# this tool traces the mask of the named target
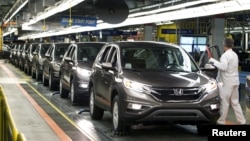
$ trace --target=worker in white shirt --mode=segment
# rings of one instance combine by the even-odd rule
[[[225,124],[226,119],[227,117],[230,103],[232,107],[238,123],[241,124],[246,124],[246,120],[243,114],[241,106],[239,103],[239,94],[238,90],[240,82],[239,82],[238,61],[238,57],[236,53],[232,50],[234,44],[234,40],[230,38],[225,38],[223,44],[224,48],[224,52],[221,57],[219,61],[213,58],[208,59],[214,66],[218,68],[218,73],[217,78],[219,90],[221,101],[220,112],[221,116],[220,117],[217,121],[218,124]]]

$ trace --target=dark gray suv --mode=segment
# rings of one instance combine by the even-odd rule
[[[50,46],[50,43],[42,43],[38,44],[36,49],[33,53],[32,63],[31,72],[32,78],[35,78],[36,80],[40,80],[41,76],[42,78],[43,66],[43,62],[45,58],[45,54]]]
[[[48,85],[51,90],[57,86],[60,86],[58,85],[59,79],[59,74],[61,62],[64,55],[70,44],[71,43],[51,43],[50,47],[47,51],[45,55],[45,59],[43,63],[43,75],[42,80],[44,85],[46,86]]]
[[[26,74],[31,75],[32,63],[33,57],[33,53],[36,49],[38,47],[38,43],[31,43],[25,52],[25,58],[24,67],[24,71]]]
[[[67,98],[70,93],[70,98],[73,104],[78,102],[79,99],[86,100],[88,101],[89,95],[88,86],[89,82],[89,78],[91,71],[92,65],[94,61],[96,56],[101,48],[106,43],[96,42],[86,42],[82,43],[75,43],[71,44],[65,54],[63,59],[62,60],[60,68],[60,81],[59,85],[60,95],[63,98]]]
[[[176,123],[197,125],[198,132],[204,132],[204,125],[215,123],[219,116],[219,108],[220,100],[216,81],[204,73],[197,65],[191,56],[184,50],[180,47],[175,45],[165,43],[140,41],[136,42],[117,42],[108,44],[103,47],[99,53],[93,65],[92,72],[90,78],[90,112],[92,119],[99,120],[103,117],[104,111],[111,111],[113,120],[113,127],[115,132],[123,132],[128,130],[132,124],[139,124]]]

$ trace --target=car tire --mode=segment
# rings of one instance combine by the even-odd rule
[[[77,102],[77,97],[75,92],[74,83],[74,79],[71,80],[70,89],[70,97],[72,104],[78,103]]]
[[[31,74],[33,79],[37,78],[36,77],[36,75],[34,71],[35,70],[31,70]]]
[[[24,73],[27,74],[27,70],[28,69],[24,68]]]
[[[49,89],[52,90],[56,87],[55,86],[52,75],[52,72],[50,72],[49,75]]]
[[[45,77],[44,73],[43,71],[42,80],[44,86],[48,86],[48,81]]]
[[[39,75],[39,68],[37,66],[36,68],[35,78],[38,82],[40,78]]]
[[[29,67],[29,65],[26,69],[26,73],[27,75],[31,75],[31,71]]]
[[[20,70],[23,71],[24,71],[23,66],[24,65],[20,64]]]
[[[60,87],[59,85],[60,89],[59,87],[60,95],[60,97],[63,98],[68,98],[68,91],[67,90],[63,88],[62,81],[61,79],[63,78],[60,78],[60,84],[59,82]]]
[[[95,104],[95,100],[94,96],[95,94],[94,87],[91,87],[90,92],[90,101],[89,103],[90,107],[89,105],[90,109],[90,114],[92,119],[95,120],[100,120],[102,119],[104,114],[104,110],[99,107]]]
[[[119,97],[120,96],[116,95],[113,100],[112,105],[112,115],[113,129],[115,133],[121,133],[128,132],[130,128],[130,126],[129,125],[125,125],[125,124],[121,119],[120,115],[122,115],[118,112],[122,111],[120,109]]]

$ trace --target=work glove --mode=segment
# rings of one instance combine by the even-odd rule
[[[213,64],[215,64],[213,63],[217,61],[213,58],[209,58],[209,61],[208,62]]]
[[[208,62],[214,66],[216,67],[215,64],[217,61],[217,60],[213,58],[209,58],[209,61]]]

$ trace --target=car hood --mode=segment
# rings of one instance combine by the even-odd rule
[[[89,70],[91,70],[93,63],[93,62],[80,61],[79,63],[78,61],[78,67]]]
[[[208,77],[204,74],[200,72],[184,72],[164,71],[140,71],[136,72],[136,71],[127,70],[123,72],[125,78],[141,83],[149,85],[156,87],[198,87],[207,83],[208,83],[210,78]]]

